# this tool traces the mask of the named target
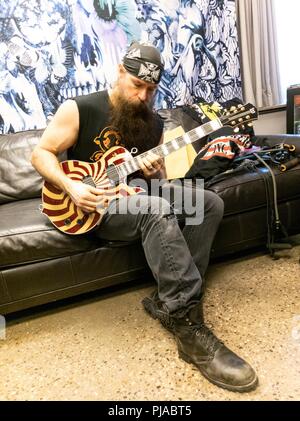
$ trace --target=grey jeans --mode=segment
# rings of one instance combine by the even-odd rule
[[[214,193],[206,190],[202,191],[204,218],[202,223],[195,225],[184,225],[186,216],[183,205],[181,215],[173,211],[176,206],[173,201],[174,195],[172,195],[177,187],[166,183],[166,188],[171,190],[171,195],[170,201],[158,196],[150,196],[141,194],[122,198],[111,202],[96,233],[99,238],[111,241],[126,241],[141,240],[146,259],[158,286],[158,297],[167,307],[170,313],[182,312],[191,302],[200,301],[202,280],[208,265],[212,243],[223,215],[223,200]],[[133,205],[138,211],[133,214],[129,212],[122,214],[116,213],[116,208],[121,205]],[[196,188],[190,185],[188,193],[194,197],[196,196]]]

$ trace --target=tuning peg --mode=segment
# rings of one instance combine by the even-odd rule
[[[240,104],[238,106],[239,109],[242,109],[244,107],[242,106],[244,105]]]
[[[247,115],[246,118],[248,120],[251,118],[250,115]]]
[[[253,123],[251,122],[249,123],[247,123],[248,128],[249,127],[253,127]]]
[[[233,121],[231,122],[232,126],[234,126],[238,123],[235,121]]]
[[[234,133],[238,133],[240,130],[237,126],[234,130]]]
[[[241,124],[243,122],[243,118],[239,118],[238,122],[239,121]]]
[[[234,106],[233,105],[230,109],[230,111],[237,111],[237,108]]]

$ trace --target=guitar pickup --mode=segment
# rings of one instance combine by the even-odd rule
[[[93,187],[97,187],[95,181],[94,183],[94,179],[90,176],[85,176],[82,178],[82,182],[85,184],[89,185]]]

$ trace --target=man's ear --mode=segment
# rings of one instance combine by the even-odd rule
[[[122,75],[123,73],[123,76],[126,72],[126,70],[122,64],[120,64],[118,65],[119,71],[119,75]]]

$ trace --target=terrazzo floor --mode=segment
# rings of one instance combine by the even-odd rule
[[[239,394],[221,389],[211,384],[193,367],[178,358],[176,345],[172,335],[163,329],[158,322],[146,315],[141,304],[142,298],[151,292],[154,286],[150,281],[128,285],[33,309],[7,317],[6,339],[0,339],[0,400],[149,400],[153,401],[170,400],[300,400],[300,245],[275,261],[262,253],[212,264],[207,275],[207,290],[205,304],[206,318],[217,335],[233,350],[248,361],[256,369],[260,382],[259,387],[251,393]]]

